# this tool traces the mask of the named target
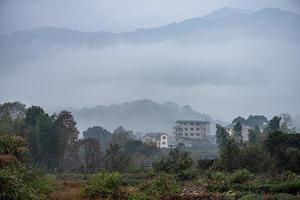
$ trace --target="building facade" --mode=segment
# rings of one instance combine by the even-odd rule
[[[207,139],[207,137],[210,133],[210,122],[206,121],[194,120],[179,120],[175,122],[174,130],[174,134],[176,138],[178,144],[183,144],[187,147],[192,146],[191,141],[196,140]]]
[[[151,145],[155,146],[159,148],[168,148],[168,134],[164,133],[147,133],[143,138],[143,142],[147,144],[147,145]]]

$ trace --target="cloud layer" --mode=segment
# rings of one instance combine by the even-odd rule
[[[32,104],[41,104],[49,107],[59,105],[80,107],[123,102],[138,99],[148,98],[160,102],[173,101],[183,105],[189,104],[202,113],[210,114],[214,117],[229,120],[236,115],[263,114],[270,116],[286,111],[295,114],[300,112],[299,108],[300,94],[295,91],[300,91],[298,49],[296,45],[289,43],[268,41],[236,39],[217,44],[201,44],[174,42],[169,42],[153,44],[133,45],[119,45],[101,48],[74,48],[64,49],[46,54],[35,61],[22,63],[16,72],[7,73],[1,77],[0,84],[1,96],[0,101],[9,100],[18,100]]]

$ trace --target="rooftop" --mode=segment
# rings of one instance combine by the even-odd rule
[[[147,133],[147,135],[146,133],[144,137],[148,137],[146,136],[151,137],[158,137],[162,135],[164,135],[168,136],[168,134],[164,133]]]

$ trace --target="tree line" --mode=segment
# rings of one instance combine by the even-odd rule
[[[119,127],[112,133],[99,126],[92,127],[83,132],[83,138],[79,139],[79,132],[76,126],[76,122],[71,112],[63,111],[50,115],[44,111],[42,107],[36,106],[32,106],[27,109],[25,105],[18,102],[0,104],[0,146],[1,142],[7,144],[7,138],[18,138],[23,141],[28,151],[22,153],[22,159],[26,159],[27,163],[33,166],[44,169],[49,172],[55,172],[72,171],[92,173],[102,169],[106,169],[110,171],[123,171],[138,164],[145,159],[150,158],[160,153],[156,147],[148,146],[136,139],[132,131],[125,130],[123,127]],[[12,146],[17,146],[20,144],[15,144]],[[16,154],[14,156],[20,156]]]
[[[300,171],[300,134],[296,133],[294,128],[292,129],[288,128],[288,120],[281,117],[274,116],[262,130],[257,126],[253,129],[248,129],[248,141],[243,140],[242,125],[239,121],[234,126],[232,135],[230,135],[226,128],[216,124],[216,139],[219,149],[219,158],[215,164],[215,168],[229,171],[233,171],[237,169],[248,169],[249,171],[258,173],[269,172],[279,173],[285,170],[287,170],[299,173]],[[282,115],[286,117],[288,115]]]

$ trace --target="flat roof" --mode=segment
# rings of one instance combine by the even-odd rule
[[[207,121],[197,120],[177,120],[176,123],[211,123]]]

